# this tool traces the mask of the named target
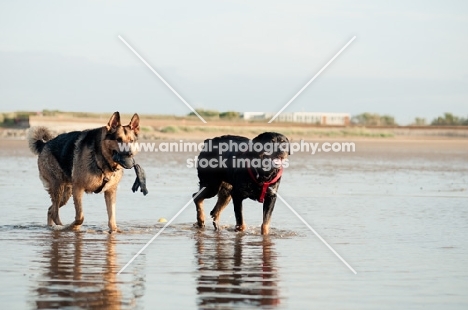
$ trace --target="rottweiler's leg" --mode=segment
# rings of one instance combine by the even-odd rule
[[[231,191],[232,187],[231,185],[226,183],[222,183],[220,189],[218,193],[218,199],[216,204],[212,211],[211,210],[210,214],[213,220],[213,223],[215,230],[219,230],[220,226],[219,225],[219,218],[221,213],[224,209],[229,203],[231,199]]]
[[[261,226],[261,231],[262,235],[268,235],[269,231],[269,227],[272,213],[273,212],[276,200],[276,195],[271,196],[267,195],[265,198],[263,205],[263,222]]]
[[[116,209],[115,211],[116,203],[116,188],[114,187],[104,192],[105,200],[107,209],[108,217],[108,223],[109,231],[110,233],[118,231],[117,230],[117,226],[115,216]]]
[[[244,231],[246,226],[245,225],[243,220],[243,216],[242,209],[243,208],[242,204],[243,198],[240,197],[236,195],[233,195],[233,199],[234,209],[236,220],[236,225],[235,230],[238,231]]]
[[[204,189],[200,191],[193,194],[192,197],[195,197],[194,200],[196,206],[197,216],[197,221],[196,226],[197,224],[199,228],[203,228],[205,226],[204,223],[205,217],[203,205],[204,199],[214,197],[217,193],[219,188],[219,184],[214,186],[215,185],[209,184],[211,185],[200,185],[200,189],[204,187],[206,187]]]
[[[205,198],[204,196],[204,192],[208,190],[206,188],[201,192],[200,192],[196,198],[195,195],[197,195],[198,192],[193,194],[192,197],[195,197],[194,200],[196,207],[197,217],[197,221],[196,226],[197,224],[199,228],[203,228],[204,226],[204,217],[205,219],[203,204]]]
[[[73,198],[75,207],[75,211],[76,215],[75,216],[75,221],[71,224],[76,228],[78,229],[82,224],[84,220],[84,216],[82,206],[82,197],[84,193],[84,189],[80,187],[76,186],[74,186],[72,190]]]

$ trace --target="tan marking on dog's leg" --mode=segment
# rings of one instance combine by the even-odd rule
[[[196,204],[197,216],[197,223],[199,227],[199,228],[203,228],[205,226],[204,223],[205,216],[204,211],[204,207],[203,200],[198,200],[194,203]]]
[[[271,212],[269,216],[265,216],[265,214],[263,220],[261,227],[261,234],[263,235],[267,235],[269,234],[269,230],[271,219]]]
[[[54,208],[53,209],[52,213],[53,221],[54,221],[56,225],[63,225],[60,219],[59,214],[59,206],[58,206]]]
[[[223,195],[221,191],[218,194],[218,199],[216,204],[212,211],[211,210],[210,214],[213,220],[213,224],[216,231],[220,229],[219,222],[220,215],[223,210],[224,210],[231,200],[231,197],[229,193],[226,197],[226,195]]]
[[[53,205],[52,205],[48,208],[47,217],[47,225],[49,226],[53,226],[55,223],[52,218],[52,211],[51,211],[53,207]]]
[[[77,228],[79,228],[82,224],[84,220],[84,216],[82,206],[82,197],[84,193],[84,189],[82,188],[74,187],[72,191],[73,193],[73,198],[75,207],[75,211],[76,215],[75,216],[75,221],[71,224]]]
[[[108,217],[108,226],[111,233],[117,231],[117,227],[116,220],[115,215],[116,217],[116,188],[112,188],[104,192],[104,195],[107,209]]]
[[[242,210],[243,208],[242,203],[242,199],[234,199],[234,209],[236,220],[236,224],[235,231],[244,231],[246,227],[245,223],[244,223]]]
[[[244,224],[240,225],[236,225],[235,230],[237,232],[241,232],[245,230],[246,228],[245,222]]]
[[[51,198],[52,204],[48,211],[48,216],[52,222],[56,225],[62,225],[62,224],[59,217],[59,209],[60,203],[62,199],[63,190],[63,186],[59,185],[54,185],[50,187],[49,187],[48,191]],[[48,221],[48,225],[50,223],[49,219]]]
[[[61,201],[59,206],[60,208],[66,204],[70,198],[72,194],[72,189],[71,185],[65,185],[64,188]]]
[[[217,192],[218,197],[216,205],[210,213],[211,216],[213,220],[213,223],[215,230],[219,230],[220,226],[219,225],[219,218],[221,214],[221,213],[229,203],[231,200],[231,195],[232,185],[228,184],[229,183],[222,182],[219,189],[218,194]]]
[[[205,220],[204,208],[203,204],[204,200],[205,199],[203,195],[206,190],[206,189],[196,197],[194,201],[196,206],[197,218],[197,224],[199,228],[203,228],[204,226],[204,218]],[[195,193],[191,196],[194,196],[198,193]]]
[[[269,228],[271,220],[271,218],[274,208],[276,200],[276,196],[270,197],[272,196],[267,196],[263,204],[263,219],[261,227],[261,234],[264,235],[268,235],[269,233]]]
[[[72,189],[70,185],[65,184],[60,186],[58,192],[57,191],[58,199],[58,206],[54,209],[55,213],[52,215],[55,223],[57,225],[63,225],[60,219],[59,214],[59,209],[67,203],[72,194]]]
[[[196,206],[197,216],[197,221],[196,226],[197,224],[200,229],[204,227],[205,216],[204,212],[203,203],[205,199],[214,197],[218,192],[219,188],[219,185],[215,186],[213,184],[205,186],[204,187],[201,183],[200,187],[204,189],[192,195],[192,197],[193,197],[198,194],[198,195],[194,200]]]

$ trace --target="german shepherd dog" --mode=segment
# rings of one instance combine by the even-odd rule
[[[244,199],[249,198],[263,203],[263,221],[261,227],[261,233],[265,235],[269,233],[270,220],[276,201],[276,193],[280,184],[283,167],[289,154],[289,140],[282,134],[271,132],[266,132],[257,136],[251,141],[245,137],[228,135],[205,140],[205,147],[201,152],[198,158],[197,166],[199,181],[200,191],[193,194],[197,212],[197,227],[204,227],[205,217],[203,207],[203,200],[218,195],[217,203],[210,213],[215,230],[219,230],[219,216],[232,198],[236,220],[236,231],[244,231],[245,227],[242,211],[242,203]],[[240,145],[249,143],[263,147],[242,152]],[[265,147],[269,145],[282,145],[274,150]],[[215,167],[205,165],[215,161],[219,164]],[[254,165],[255,161],[264,163],[261,165]],[[280,163],[280,165],[271,165],[272,162]],[[228,144],[230,149],[222,148]],[[270,165],[264,165],[269,161]]]
[[[47,214],[47,222],[49,226],[55,225],[62,225],[59,215],[59,208],[65,205],[72,195],[76,213],[72,228],[79,229],[84,220],[82,205],[82,197],[84,193],[104,193],[108,216],[108,226],[111,232],[117,231],[115,215],[116,197],[117,186],[123,175],[123,169],[131,169],[135,164],[134,160],[135,150],[130,149],[122,152],[118,143],[132,143],[137,140],[139,129],[139,116],[134,114],[129,124],[124,126],[121,125],[119,112],[115,112],[111,117],[107,125],[99,128],[61,134],[54,138],[46,127],[35,127],[30,130],[28,140],[31,151],[38,156],[38,165],[40,178],[49,194],[52,202]]]

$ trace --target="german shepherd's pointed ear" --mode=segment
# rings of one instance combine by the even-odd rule
[[[132,118],[129,124],[129,128],[130,126],[131,130],[133,130],[136,135],[138,135],[140,129],[139,124],[139,117],[137,113],[135,113]]]
[[[118,111],[116,113],[115,111],[109,120],[109,121],[106,127],[108,131],[114,130],[118,127],[121,126],[120,117],[120,115]]]

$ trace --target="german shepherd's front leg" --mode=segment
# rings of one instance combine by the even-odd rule
[[[116,223],[115,212],[116,214],[116,193],[117,189],[116,187],[112,187],[104,192],[105,200],[107,209],[108,217],[108,223],[109,231],[110,233],[118,231]]]
[[[82,197],[84,193],[84,189],[80,187],[74,186],[72,192],[74,203],[76,215],[75,216],[75,220],[72,224],[73,228],[75,229],[79,229],[79,228],[82,224],[84,220],[84,216],[82,206]]]

